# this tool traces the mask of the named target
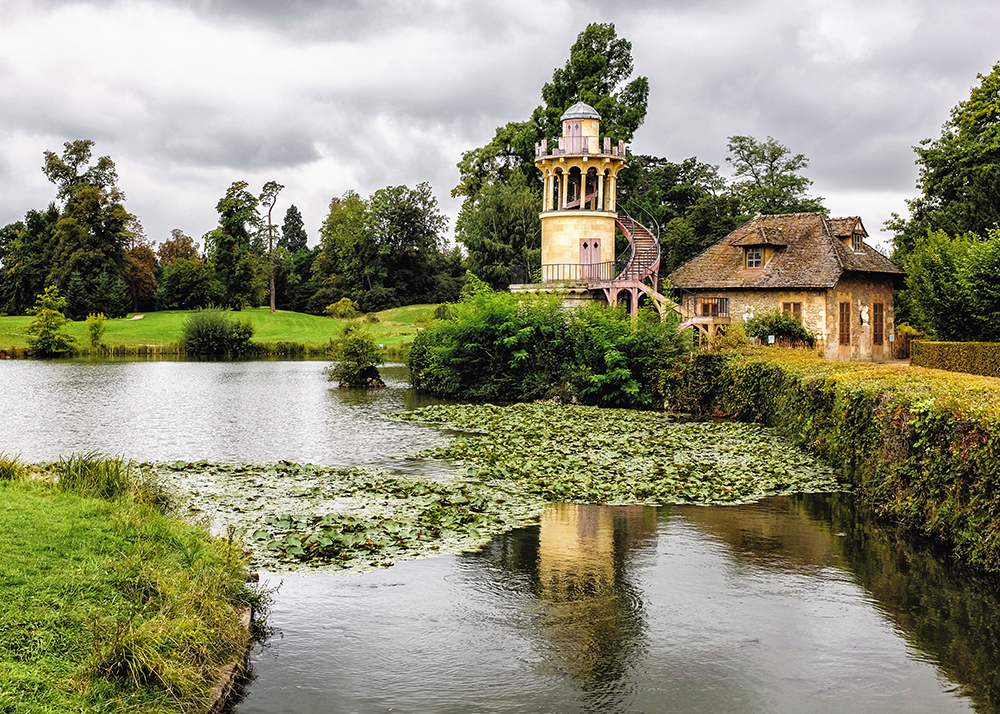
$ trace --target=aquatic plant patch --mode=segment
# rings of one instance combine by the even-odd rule
[[[214,533],[222,535],[231,527],[243,533],[256,565],[276,571],[294,569],[302,565],[331,570],[361,571],[387,566],[400,559],[412,559],[438,553],[455,553],[477,548],[495,535],[534,521],[545,504],[541,498],[524,493],[521,489],[489,486],[479,483],[450,483],[404,478],[353,468],[336,468],[286,462],[263,465],[200,462],[140,465],[168,486],[182,513],[189,519],[202,522]]]
[[[547,403],[500,406],[485,405],[436,405],[394,416],[399,419],[441,424],[473,433],[449,445],[424,452],[425,457],[459,460],[467,465],[470,476],[496,489],[501,483],[541,499],[601,503],[697,503],[708,504],[745,502],[776,494],[837,491],[845,488],[833,467],[803,451],[772,428],[733,422],[680,422],[670,414]]]

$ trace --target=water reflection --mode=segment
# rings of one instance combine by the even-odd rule
[[[949,613],[928,614],[927,626],[942,616],[956,625],[942,628],[942,642],[927,646],[892,613],[897,606],[910,613],[914,603],[881,601],[913,590],[906,573],[893,570],[899,559],[873,556],[890,587],[867,589],[854,551],[878,541],[869,523],[863,545],[838,519],[850,515],[840,496],[776,498],[739,507],[685,507],[664,509],[557,504],[544,514],[539,525],[496,537],[482,552],[406,563],[355,578],[290,576],[284,583],[271,620],[281,634],[253,657],[257,679],[239,712],[324,712],[328,711],[479,712],[957,712],[970,710],[970,702],[942,674],[959,672],[950,657],[980,659],[982,677],[1000,664],[992,647],[981,646],[996,628],[970,639]],[[960,577],[943,601],[962,601],[967,614],[980,590],[960,594]],[[980,711],[996,711],[995,704],[966,688]],[[966,639],[969,645],[942,646],[949,638]],[[991,596],[978,610],[998,612]]]

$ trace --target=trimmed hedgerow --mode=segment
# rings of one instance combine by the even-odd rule
[[[684,398],[691,409],[705,413],[725,413],[741,419],[774,425],[798,443],[837,464],[877,514],[946,543],[961,561],[981,569],[1000,573],[1000,413],[1000,380],[911,367],[829,362],[813,356],[781,350],[764,350],[753,353],[697,354],[690,361]]]
[[[995,377],[1000,377],[1000,343],[974,342],[937,342],[920,340],[913,343],[911,349],[911,364],[916,366]]]

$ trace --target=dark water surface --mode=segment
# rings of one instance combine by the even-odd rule
[[[957,572],[941,555],[869,520],[845,494],[775,498],[747,506],[650,508],[553,505],[536,526],[497,537],[482,552],[407,562],[363,575],[264,574],[269,585],[279,586],[270,615],[271,636],[253,652],[253,677],[238,713],[420,712],[525,712],[844,713],[1000,711],[1000,609],[995,584]],[[440,430],[388,420],[386,414],[416,405],[400,368],[385,370],[391,388],[368,393],[331,388],[319,362],[144,362],[0,361],[0,451],[38,462],[92,449],[141,460],[304,461],[327,465],[362,465],[431,476],[448,469],[411,456],[450,437]]]

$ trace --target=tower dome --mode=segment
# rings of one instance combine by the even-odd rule
[[[600,120],[601,118],[599,114],[595,109],[584,102],[580,101],[568,108],[560,117],[560,121],[572,119],[589,119]]]

